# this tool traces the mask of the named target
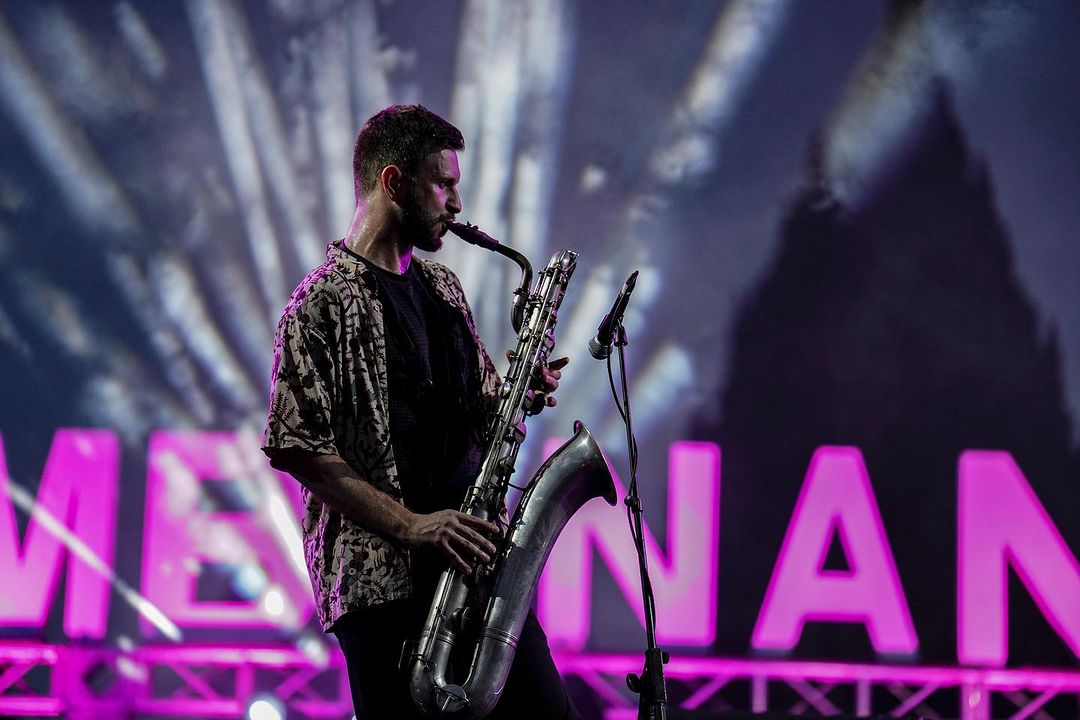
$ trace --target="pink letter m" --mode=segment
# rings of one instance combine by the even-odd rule
[[[32,515],[21,545],[11,497],[22,489],[13,485],[8,472],[3,447],[0,442],[0,626],[44,627],[56,589],[65,549],[59,537],[71,531],[91,553],[111,568],[114,553],[119,449],[115,436],[110,431],[62,429],[56,432],[41,479]],[[68,560],[64,628],[69,637],[101,638],[105,635],[109,594],[109,581],[72,553]]]

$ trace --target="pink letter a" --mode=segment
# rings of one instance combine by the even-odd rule
[[[791,650],[797,645],[806,620],[864,623],[876,653],[911,654],[918,648],[918,642],[861,453],[855,447],[819,447],[812,460],[791,521],[753,635],[752,646],[761,649]],[[835,529],[845,550],[849,570],[831,571],[822,568]]]

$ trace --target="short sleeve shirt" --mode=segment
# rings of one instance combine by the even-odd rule
[[[389,402],[385,327],[375,279],[364,263],[331,243],[327,250],[327,260],[301,281],[283,311],[276,333],[269,412],[262,447],[273,463],[278,450],[297,448],[318,454],[337,454],[362,478],[400,503],[403,497],[390,435]],[[301,524],[307,563],[320,622],[326,631],[345,613],[411,595],[409,552],[392,539],[346,519],[304,488]],[[457,277],[443,265],[414,257],[417,268],[437,295],[461,315],[475,342],[476,356],[469,364],[469,384],[478,396],[477,406],[491,405],[500,380],[482,342],[477,336],[472,315]]]

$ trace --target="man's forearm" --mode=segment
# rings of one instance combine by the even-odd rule
[[[424,515],[413,513],[389,496],[362,479],[339,455],[317,455],[301,451],[283,451],[273,457],[273,467],[291,474],[329,507],[355,523],[400,541],[408,548],[442,553],[460,571],[467,574],[473,571],[471,563],[477,560],[487,564],[496,551],[496,547],[489,539],[500,532],[495,524],[453,509],[447,509]]]
[[[360,478],[354,470],[337,454],[319,455],[307,453],[290,453],[276,459],[275,467],[291,474],[319,499],[344,516],[361,525],[399,540],[404,540],[408,534],[412,513],[391,497]]]

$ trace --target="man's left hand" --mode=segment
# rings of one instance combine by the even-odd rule
[[[530,383],[530,388],[535,391],[534,403],[542,403],[539,407],[554,407],[557,403],[557,399],[552,395],[558,387],[561,376],[561,370],[569,363],[569,357],[565,356],[549,362],[541,368],[539,373],[534,373]],[[508,358],[512,357],[514,351],[507,351]]]
[[[557,403],[557,399],[552,395],[558,387],[561,376],[561,369],[568,364],[569,358],[564,356],[548,363],[542,367],[538,377],[534,376],[531,386],[538,396],[542,396],[544,405],[548,407],[554,407]]]

